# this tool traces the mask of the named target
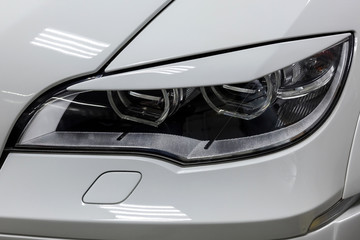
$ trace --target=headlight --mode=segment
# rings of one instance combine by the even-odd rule
[[[18,148],[100,151],[122,151],[153,154],[164,156],[183,163],[209,162],[243,156],[288,145],[311,131],[327,115],[341,86],[350,58],[350,38],[301,61],[296,62],[262,77],[245,82],[219,85],[169,89],[88,91],[75,91],[63,89],[49,96],[33,110],[31,119],[15,145]],[[190,66],[179,66],[166,69],[167,73],[192,70]]]

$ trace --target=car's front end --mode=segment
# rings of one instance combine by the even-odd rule
[[[292,2],[283,0],[271,1],[171,1],[99,1],[79,2],[33,0],[1,3],[0,13],[5,20],[0,23],[0,71],[2,78],[0,85],[0,144],[2,148],[0,178],[0,239],[290,239],[358,239],[360,218],[360,163],[358,119],[360,110],[359,81],[360,72],[357,47],[360,17],[357,13],[358,2],[350,1],[307,0]]]

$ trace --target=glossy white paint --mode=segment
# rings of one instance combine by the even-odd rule
[[[328,225],[314,232],[309,233],[303,236],[294,238],[289,238],[289,240],[352,240],[357,239],[360,234],[359,223],[360,225],[360,207],[357,203],[357,205],[348,210],[343,214],[333,221]],[[56,240],[60,240],[60,238],[32,237],[18,235],[14,235],[0,234],[0,240]]]
[[[356,239],[360,234],[360,230],[358,227],[360,223],[360,206],[357,205],[347,211],[332,222],[328,225],[314,232],[312,232],[303,236],[294,238],[289,238],[289,240],[348,240],[352,240]],[[33,237],[18,235],[14,235],[0,234],[0,240],[53,240],[60,240],[60,238]],[[66,240],[65,238],[61,238],[62,239]]]
[[[243,238],[248,239],[283,238],[305,233],[312,219],[336,202],[341,193],[342,177],[334,174],[338,169],[343,168],[342,164],[336,164],[323,170],[323,178],[319,179],[316,171],[306,175],[298,173],[309,172],[309,167],[318,168],[322,161],[317,161],[311,166],[315,159],[325,159],[320,152],[313,158],[305,160],[300,157],[313,149],[325,136],[318,136],[292,149],[255,160],[201,167],[183,168],[155,159],[131,156],[62,155],[50,154],[10,154],[3,168],[0,177],[0,191],[3,195],[0,199],[0,232],[26,235],[94,239],[133,239],[141,239],[151,228],[153,235],[147,239],[219,239],[226,232],[229,239]],[[81,199],[84,192],[99,174],[108,171],[135,171],[141,172],[143,179],[126,201],[117,205],[109,205],[83,204]],[[335,157],[325,153],[327,161],[334,163]],[[331,186],[319,189],[326,182],[331,182]],[[312,195],[311,199],[302,197]],[[83,231],[84,227],[92,230]]]
[[[349,36],[351,34],[340,34],[337,35],[311,39],[287,42],[258,47],[239,51],[171,64],[113,75],[79,83],[68,88],[68,90],[124,90],[147,89],[170,88],[192,87],[233,83],[247,82],[275,71],[308,57],[335,44]]]
[[[350,74],[339,102],[330,117],[319,130],[306,140],[289,149],[261,157],[238,162],[188,168],[182,168],[159,160],[146,157],[56,154],[10,154],[0,172],[0,233],[66,238],[107,239],[220,239],[263,239],[293,236],[304,232],[313,218],[344,196],[357,193],[358,189],[343,192],[347,162],[360,108],[360,96],[355,90],[360,88],[359,54],[356,49]],[[14,122],[28,104],[43,92],[59,83],[75,77],[95,72],[153,14],[161,8],[166,1],[93,1],[89,2],[49,1],[12,1],[0,7],[0,13],[3,19],[0,23],[0,70],[2,77],[0,84],[0,108],[7,112],[0,115],[0,143],[2,147]],[[339,1],[312,0],[292,2],[283,0],[268,1],[225,1],[203,0],[197,1],[183,0],[176,1],[141,33],[118,57],[109,69],[115,69],[210,51],[314,34],[354,31],[357,48],[360,17],[358,13],[359,3],[349,0]],[[116,209],[111,206],[84,204],[80,199],[97,176],[106,171],[127,171],[141,171],[143,179],[130,197]],[[300,239],[329,239],[348,240],[358,229],[359,209],[349,211],[329,226],[333,229],[323,235],[310,234]],[[156,210],[157,215],[166,212],[175,215],[151,217],[146,210]],[[0,239],[36,239],[7,235],[0,235]],[[71,44],[75,51],[58,44]],[[44,41],[44,36],[46,41],[56,40],[58,45]],[[74,40],[85,46],[73,45]],[[123,214],[130,209],[131,214]]]
[[[138,184],[141,178],[141,174],[138,172],[126,172],[113,171],[109,172],[106,172],[100,175],[95,181],[89,188],[84,195],[82,199],[84,203],[91,204],[114,204],[119,203],[125,200],[132,192]]]
[[[347,168],[347,172],[344,189],[343,196],[343,198],[347,198],[359,193],[360,193],[360,118],[359,118],[355,132],[349,159],[348,167]]]
[[[360,19],[358,12],[358,3],[352,0],[339,1],[315,0],[301,0],[294,2],[283,0],[265,1],[261,0],[241,1],[225,0],[220,3],[216,0],[183,0],[176,1],[162,14],[154,21],[112,62],[107,71],[115,70],[164,60],[217,50],[250,45],[272,41],[309,35],[357,30]]]
[[[29,1],[16,0],[12,1],[0,1],[0,15],[2,19],[0,23],[0,46],[1,50],[0,65],[1,78],[0,91],[0,109],[6,109],[6,114],[1,114],[0,129],[0,149],[2,149],[14,122],[27,105],[44,91],[57,84],[78,76],[94,72],[102,66],[118,48],[122,46],[157,12],[165,5],[166,0],[141,1],[125,0],[114,0],[108,1],[92,0],[91,4],[87,1],[67,1],[27,0]]]

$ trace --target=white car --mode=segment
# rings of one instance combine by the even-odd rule
[[[360,68],[358,46],[360,26],[359,2],[354,0],[299,0],[295,1],[279,0],[153,0],[149,1],[131,0],[85,1],[13,0],[0,2],[0,107],[1,111],[0,126],[1,165],[0,174],[0,239],[95,239],[118,240],[243,239],[352,240],[360,238],[360,132],[358,124],[360,105]]]

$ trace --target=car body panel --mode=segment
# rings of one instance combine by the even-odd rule
[[[289,239],[296,240],[353,240],[360,235],[360,230],[358,227],[360,223],[360,207],[358,203],[357,205],[347,211],[326,226],[320,229],[305,235]],[[0,240],[67,240],[64,238],[56,238],[38,237],[34,237],[20,235],[16,235],[0,234]]]

